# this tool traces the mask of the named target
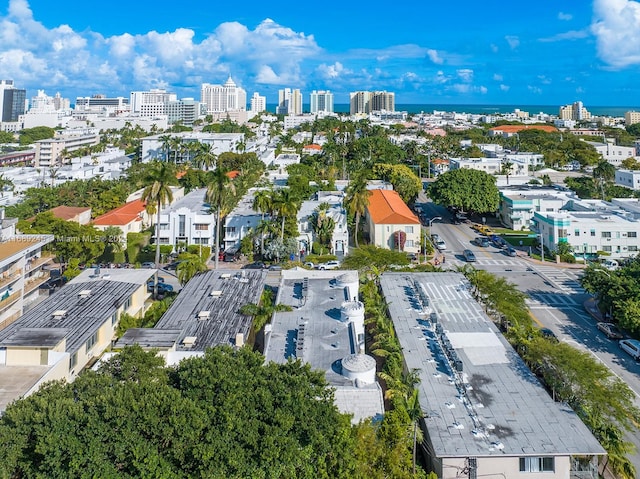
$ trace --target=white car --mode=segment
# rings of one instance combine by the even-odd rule
[[[336,260],[332,260],[322,264],[318,265],[318,269],[321,270],[331,270],[339,268],[341,264],[340,262]]]
[[[443,251],[447,249],[445,240],[439,239],[435,241],[435,246],[439,251]]]

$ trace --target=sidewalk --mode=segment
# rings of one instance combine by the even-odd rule
[[[559,268],[568,269],[573,269],[578,270],[585,269],[587,266],[581,263],[560,263],[548,261],[542,261],[529,256],[528,253],[518,249],[518,257],[534,264],[542,266],[551,266]]]

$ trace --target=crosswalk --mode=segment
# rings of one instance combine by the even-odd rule
[[[564,292],[569,292],[577,294],[583,294],[585,291],[580,284],[577,273],[573,270],[561,269],[550,266],[536,266],[535,269],[539,274],[550,281],[555,287]]]
[[[552,293],[538,292],[536,293],[530,293],[528,298],[525,301],[528,307],[532,309],[547,307],[552,307],[560,309],[563,308],[572,308],[580,305],[580,297],[574,294]]]

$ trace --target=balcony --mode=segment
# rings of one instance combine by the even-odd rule
[[[7,308],[18,300],[21,296],[21,291],[17,291],[0,301],[0,312],[4,311]]]
[[[46,252],[43,252],[38,259],[36,259],[27,264],[26,269],[28,270],[32,270],[37,268],[40,266],[53,260],[55,256],[53,253]]]
[[[32,277],[25,281],[24,288],[24,294],[25,296],[30,293],[36,289],[50,278],[48,276],[43,274],[42,276]]]
[[[18,269],[12,272],[6,272],[1,275],[0,276],[0,288],[6,286],[20,278],[22,274],[22,269]]]
[[[21,315],[20,311],[18,311],[8,317],[4,320],[0,322],[0,330],[4,329],[5,328],[17,320]]]

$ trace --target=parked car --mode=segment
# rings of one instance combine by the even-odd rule
[[[417,254],[413,253],[408,253],[407,256],[409,260],[409,261],[414,262],[418,261],[419,258],[418,258]]]
[[[158,294],[164,294],[168,292],[173,292],[174,290],[172,285],[162,282],[159,281],[157,286]],[[151,280],[147,282],[147,291],[149,292],[153,292],[154,290],[154,282],[155,281]]]
[[[143,262],[141,266],[146,269],[151,269],[155,268],[155,262]]]
[[[269,267],[263,262],[261,261],[256,261],[256,262],[248,264],[247,265],[242,268],[244,269],[265,269]]]
[[[431,234],[431,238],[432,242],[436,242],[440,239],[439,235],[434,233],[435,234]]]
[[[183,261],[173,261],[165,266],[164,269],[169,270],[177,270],[177,268],[180,264]]]
[[[312,262],[306,262],[305,261],[304,266],[312,269],[316,269],[316,265]]]
[[[436,241],[435,242],[435,247],[440,251],[445,251],[447,248],[445,240],[439,239]]]
[[[338,261],[336,260],[332,260],[325,263],[321,263],[318,267],[319,270],[329,270],[338,269],[341,265],[342,264]]]
[[[540,330],[540,334],[545,338],[549,340],[554,342],[558,342],[559,340],[555,333],[552,330],[548,328],[541,328]]]
[[[517,251],[516,249],[512,247],[508,247],[505,251],[508,256],[512,257],[516,257],[517,255]]]
[[[466,262],[475,262],[476,260],[475,254],[471,250],[467,249],[466,248],[463,252],[463,256]]]
[[[280,265],[272,265],[268,268],[269,270],[270,271],[282,271],[282,266]]]
[[[640,341],[632,339],[624,339],[619,341],[619,345],[621,349],[633,357],[636,361],[640,359]]]
[[[624,339],[624,334],[620,331],[618,327],[611,323],[605,322],[597,322],[597,328],[604,333],[607,338],[612,339]]]

